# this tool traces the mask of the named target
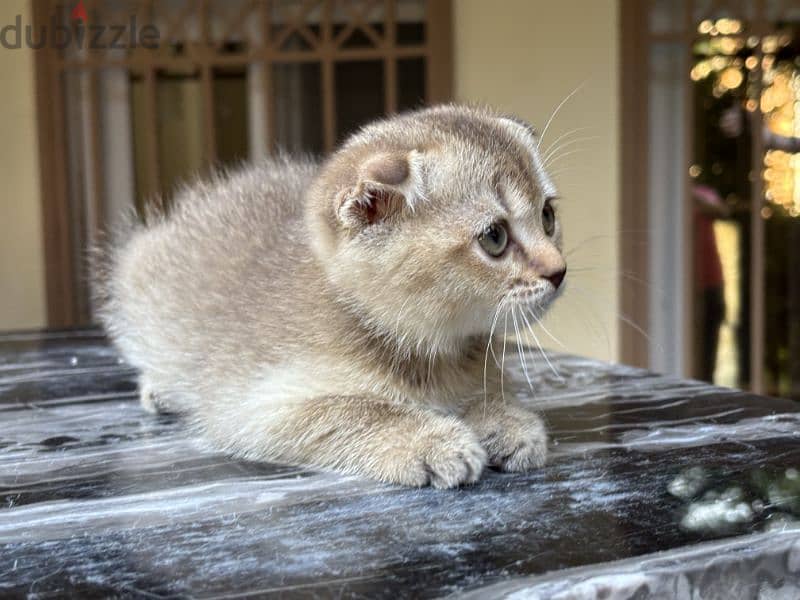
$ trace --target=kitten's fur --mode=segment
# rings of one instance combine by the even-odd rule
[[[534,135],[528,125],[485,109],[443,106],[390,118],[365,127],[321,165],[281,158],[183,189],[172,212],[136,229],[110,256],[102,314],[107,329],[128,361],[140,370],[141,399],[146,409],[182,412],[217,446],[242,457],[330,468],[402,484],[447,487],[477,481],[486,462],[510,471],[524,471],[545,463],[547,440],[541,419],[501,396],[499,371],[488,354],[490,328],[513,302],[540,315],[555,296],[564,268],[559,224],[548,236],[542,226],[543,203],[555,192],[541,165]],[[476,240],[487,225],[502,218],[507,222],[512,242],[503,256],[491,259]]]

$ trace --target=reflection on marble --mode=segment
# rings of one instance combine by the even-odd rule
[[[545,469],[523,476],[488,472],[478,485],[457,490],[403,489],[353,478],[287,467],[230,460],[191,438],[174,418],[149,416],[137,407],[134,372],[121,362],[96,331],[0,334],[0,597],[104,596],[131,597],[237,597],[244,595],[427,597],[467,594],[477,597],[586,598],[698,597],[703,598],[800,598],[800,478],[800,413],[796,404],[654,375],[642,371],[564,355],[551,357],[561,379],[534,353],[534,392],[521,393],[526,402],[544,409],[553,436],[552,459]]]

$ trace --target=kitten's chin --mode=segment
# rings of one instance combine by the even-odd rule
[[[541,318],[551,307],[554,303],[561,295],[563,291],[563,286],[553,290],[549,290],[545,293],[542,296],[535,304],[532,308],[535,310],[537,317]]]
[[[537,318],[541,318],[558,298],[563,294],[564,285],[556,288],[547,283],[547,287],[543,287],[532,290],[528,290],[524,293],[516,294],[512,293],[507,299],[507,304],[509,311],[512,307],[517,311],[523,311],[527,314],[531,313]]]

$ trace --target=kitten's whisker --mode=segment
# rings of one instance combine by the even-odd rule
[[[526,305],[520,305],[520,328],[522,331],[525,326],[528,330],[532,335],[531,325],[525,314],[526,310]],[[529,347],[527,340],[521,340],[524,348]],[[536,342],[538,346],[538,339]],[[535,338],[535,334],[533,337]],[[534,364],[535,367],[535,361]]]
[[[582,82],[565,97],[556,107],[547,121],[544,127],[537,146],[537,151],[545,137],[550,126],[564,104],[578,92],[582,88],[586,81]]]
[[[639,324],[627,315],[619,311],[614,311],[614,316],[634,330],[646,340],[650,343],[655,345],[656,349],[663,354],[664,352],[664,346],[654,340],[652,336]],[[606,339],[608,339],[608,330],[595,313],[595,317],[606,332]],[[573,285],[570,288],[588,298],[588,294],[583,293]],[[609,346],[608,353],[611,354],[611,346],[609,341]]]
[[[534,331],[530,320],[529,320],[527,315],[528,311],[526,306],[520,306],[520,313],[523,323],[527,328],[528,332],[533,338],[536,347],[539,352],[549,365],[549,361],[544,354],[543,348]],[[553,370],[552,364],[550,369]]]
[[[555,164],[557,161],[572,155],[583,152],[587,150],[584,148],[578,148],[558,155],[546,163],[543,163],[543,168],[547,169],[551,164]]]
[[[516,316],[516,306],[512,304],[512,316],[515,332],[515,339],[522,368],[523,373],[530,389],[533,390],[532,382],[529,375],[521,341],[521,336]]]
[[[606,344],[606,355],[609,360],[611,359],[611,350],[610,337],[606,325],[595,311],[587,307],[587,302],[578,302],[571,296],[565,293],[562,302],[571,302],[579,307],[583,314],[584,318],[589,326],[591,326],[598,338],[602,334]],[[580,293],[582,292],[573,284],[569,286],[569,290],[574,290]],[[599,323],[601,329],[599,331],[596,326]],[[582,293],[585,298],[589,297]]]
[[[505,403],[504,386],[504,366],[506,351],[507,336],[508,314],[507,309],[504,313],[504,324],[503,345],[501,365],[500,374],[501,392],[501,396],[504,403]]]
[[[538,347],[540,353],[546,362],[553,373],[559,380],[563,381],[563,378],[558,370],[554,366],[547,355],[543,347],[535,333],[534,329],[530,322],[526,317],[524,307],[521,312],[522,316],[526,323],[528,327],[529,331],[533,337]]]
[[[572,135],[579,132],[591,129],[596,129],[592,126],[585,126],[576,128],[575,128],[566,132],[561,135],[543,151],[543,154],[547,154],[563,139],[567,138]]]
[[[611,238],[615,239],[622,235],[650,233],[650,230],[617,230],[612,233],[592,235],[582,240],[577,244],[564,252],[564,256],[568,257],[574,253],[574,252],[590,242],[601,240],[605,240]],[[646,243],[643,239],[642,244]]]
[[[589,169],[586,162],[576,165],[572,162],[568,162],[557,168],[548,167],[546,171],[549,177],[555,181],[558,181],[560,193],[559,198],[562,202],[568,202],[575,197],[585,197],[587,192],[585,182],[604,177],[606,174],[599,170]]]
[[[657,350],[662,353],[664,352],[663,346],[659,343],[655,342],[648,332],[640,325],[623,313],[619,311],[615,311],[614,313],[616,317],[628,325],[640,334],[650,343],[655,344]],[[570,289],[574,289],[588,298],[589,296],[578,287],[577,288],[573,285]],[[609,347],[609,355],[610,353],[610,345]]]
[[[615,275],[623,279],[639,284],[651,292],[655,293],[659,298],[667,298],[667,291],[662,287],[653,283],[647,279],[636,276],[626,270],[621,271],[615,268],[597,267],[587,267],[583,268],[569,269],[572,274],[582,274],[586,276],[596,275],[598,276]]]
[[[614,316],[616,317],[639,333],[645,339],[650,343],[653,343],[659,352],[664,353],[664,349],[662,345],[654,340],[650,334],[640,325],[623,313],[619,311],[614,311]],[[572,285],[570,289],[574,289],[585,297],[589,298],[588,294],[580,288]],[[607,330],[601,320],[598,317],[598,320],[606,330],[606,336],[607,334]],[[609,347],[609,355],[610,353],[610,345]]]
[[[494,322],[490,331],[490,339],[492,336],[494,331],[497,324],[499,320],[499,315],[502,310],[504,310],[506,299],[507,298],[503,298],[500,302],[495,312]],[[494,361],[497,368],[500,368],[500,362],[492,343],[489,348]]]
[[[584,136],[568,140],[562,143],[548,152],[542,159],[543,164],[547,165],[550,158],[551,158],[559,152],[575,144],[583,142],[601,139],[601,136]]]
[[[563,349],[567,350],[566,346],[547,329],[542,320],[537,317],[532,309],[530,309],[529,314],[536,322],[541,329],[553,340]]]
[[[490,348],[492,349],[492,354],[494,355],[492,344],[493,336],[498,319],[500,311],[503,306],[504,298],[499,303],[495,310],[492,324],[490,328],[489,337],[485,354],[483,378],[484,396],[484,416],[485,416],[488,400],[487,377],[488,360]]]
[[[647,341],[649,343],[653,343],[659,351],[660,353],[664,354],[664,349],[662,345],[654,341],[653,339],[643,328],[630,318],[617,310],[616,316],[621,320],[643,336]]]

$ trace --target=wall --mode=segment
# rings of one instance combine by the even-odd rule
[[[569,144],[552,167],[561,195],[560,207],[566,234],[569,270],[566,291],[546,321],[547,328],[569,351],[615,361],[618,356],[618,253],[617,249],[619,156],[618,137],[619,102],[618,79],[618,6],[616,0],[505,0],[501,3],[478,0],[453,0],[455,83],[457,100],[489,103],[531,121],[541,131],[555,107],[579,85],[580,89],[565,102],[547,132],[541,147],[546,148],[561,135],[576,128],[583,128],[572,135],[576,138],[592,138]],[[560,348],[548,335],[537,334],[545,347]]]
[[[0,330],[43,326],[46,320],[43,253],[36,118],[34,57],[32,50],[0,48],[0,88],[3,92],[0,116],[0,180],[2,187],[0,194]],[[14,22],[15,15],[21,14],[23,23],[30,23],[30,9],[27,0],[3,0],[0,4],[0,26]]]
[[[454,0],[455,83],[458,100],[488,102],[526,118],[541,128],[557,104],[583,82],[581,89],[565,103],[547,133],[543,148],[571,129],[585,127],[575,137],[595,136],[564,148],[565,153],[580,150],[557,161],[553,168],[562,193],[561,209],[565,224],[567,249],[577,248],[569,257],[568,290],[546,322],[549,329],[569,350],[606,359],[617,359],[617,310],[618,104],[618,61],[617,0],[559,0],[505,0],[500,4],[483,0]],[[31,50],[0,50],[0,87],[5,93],[0,114],[0,178],[4,185],[0,204],[0,329],[38,326],[45,323],[43,257],[36,143],[33,58]],[[23,14],[23,22],[29,22],[28,3],[24,0],[0,1],[0,24],[12,23],[15,14]],[[541,341],[552,347],[559,347],[545,336]]]

